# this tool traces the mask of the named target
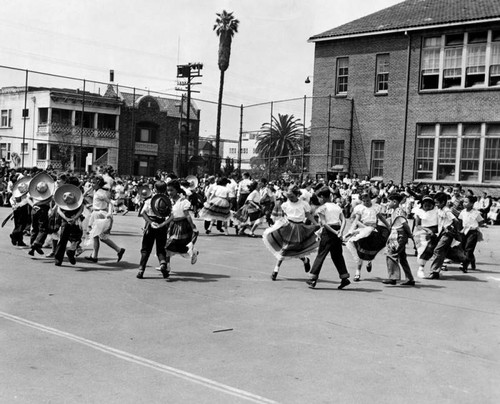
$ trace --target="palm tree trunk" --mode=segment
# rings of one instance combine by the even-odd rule
[[[222,102],[223,95],[224,79],[225,71],[220,69],[220,76],[219,95],[218,100],[217,119],[216,128],[215,147],[216,151],[215,152],[215,165],[214,174],[220,171],[220,136],[221,124]]]

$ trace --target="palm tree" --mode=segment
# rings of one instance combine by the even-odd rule
[[[278,114],[278,118],[272,116],[272,123],[264,123],[261,128],[262,132],[257,139],[258,144],[256,150],[260,157],[276,159],[279,167],[286,165],[291,155],[296,152],[300,152],[302,147],[303,125],[300,120],[291,115],[284,115]]]
[[[216,22],[213,28],[219,38],[218,63],[220,74],[220,79],[218,103],[216,131],[216,140],[215,144],[216,150],[216,166],[215,168],[217,172],[220,167],[220,159],[219,155],[220,143],[220,130],[221,122],[222,102],[225,72],[229,66],[232,39],[235,33],[237,33],[239,24],[239,20],[235,19],[232,12],[228,13],[224,10],[220,13],[216,13],[217,17]]]

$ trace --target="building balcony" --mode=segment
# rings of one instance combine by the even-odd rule
[[[135,142],[135,154],[144,155],[157,156],[158,154],[158,144],[154,143]]]
[[[84,128],[82,133],[82,128],[78,126],[74,126],[62,123],[53,123],[49,124],[42,124],[38,125],[37,136],[64,135],[70,135],[79,137],[83,134],[83,137],[87,137],[107,139],[116,139],[117,137],[118,131],[110,129],[102,129]]]
[[[62,164],[60,160],[37,160],[36,166],[40,169],[46,169],[50,166],[54,169],[62,169]]]

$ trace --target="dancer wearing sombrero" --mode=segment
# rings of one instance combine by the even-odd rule
[[[363,261],[368,261],[367,267],[367,271],[371,272],[373,259],[375,258],[379,251],[385,247],[390,231],[389,232],[390,225],[382,214],[380,205],[373,203],[369,192],[364,192],[361,196],[361,203],[355,207],[352,213],[354,220],[349,231],[345,237],[348,241],[346,245],[353,257],[356,263],[356,269],[354,280],[359,282]]]
[[[85,258],[89,261],[96,263],[98,262],[98,255],[101,241],[116,251],[117,255],[117,262],[120,262],[126,249],[120,247],[110,239],[110,233],[112,225],[113,210],[113,206],[110,200],[109,193],[106,189],[102,188],[107,184],[102,176],[97,176],[94,180],[94,192],[92,209],[92,213],[90,217],[89,226],[91,229],[89,233],[89,240],[93,240],[93,251],[91,255]]]
[[[167,274],[169,275],[171,270],[170,261],[171,257],[175,255],[180,255],[191,260],[191,264],[196,264],[199,252],[195,249],[195,244],[198,235],[198,231],[189,212],[190,208],[190,203],[183,194],[182,189],[178,180],[172,180],[167,185],[167,191],[172,204],[171,213],[168,219],[161,224],[155,224],[154,227],[162,227],[169,224],[166,247]]]
[[[31,256],[34,256],[35,250],[40,256],[44,254],[42,247],[47,237],[49,230],[49,206],[55,187],[55,181],[47,172],[41,172],[34,176],[29,185],[29,193],[28,202],[32,207],[32,213],[31,222],[32,228],[30,244],[31,250],[27,253]]]
[[[24,231],[29,227],[30,221],[30,206],[28,203],[28,187],[32,177],[23,177],[14,184],[11,198],[10,199],[10,203],[13,210],[14,228],[10,235],[11,241],[14,246],[23,247],[27,246],[23,240]]]
[[[291,186],[288,190],[286,196],[288,200],[282,204],[282,209],[285,216],[280,219],[271,227],[266,229],[263,234],[263,241],[265,245],[277,259],[271,278],[274,281],[277,277],[281,265],[284,260],[296,258],[302,260],[304,264],[304,268],[306,273],[310,271],[310,260],[307,256],[317,249],[319,244],[317,238],[316,232],[319,228],[312,214],[310,205],[305,200],[299,200],[300,190],[297,186]],[[310,219],[311,225],[305,224],[306,219]]]
[[[164,278],[168,278],[166,252],[165,248],[167,237],[167,227],[156,225],[164,223],[167,218],[170,214],[170,201],[166,195],[167,187],[165,181],[157,181],[154,186],[156,194],[153,198],[146,199],[140,212],[140,214],[145,221],[145,227],[142,240],[141,251],[141,256],[139,270],[136,276],[138,279],[142,279],[145,271],[148,260],[154,245],[156,242],[156,254],[160,263],[160,270]]]
[[[76,185],[66,184],[60,186],[55,192],[53,199],[57,209],[57,214],[60,219],[60,227],[59,240],[56,247],[54,257],[56,266],[60,266],[63,262],[65,251],[69,261],[73,265],[77,264],[75,257],[77,247],[81,241],[83,233],[82,228],[83,196],[82,192]],[[68,242],[71,244],[67,247]]]

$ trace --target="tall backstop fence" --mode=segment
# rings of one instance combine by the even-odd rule
[[[228,174],[233,171],[251,171],[257,176],[263,176],[273,179],[284,176],[299,178],[334,175],[338,172],[350,172],[353,168],[350,156],[356,144],[353,134],[353,104],[351,100],[332,100],[332,96],[320,97],[304,97],[247,105],[233,105],[199,98],[189,94],[173,94],[114,83],[112,71],[108,83],[0,65],[0,157],[10,163],[11,167],[53,169],[80,172],[94,170],[100,166],[111,165],[122,175],[152,176],[159,170],[181,175],[211,173],[220,170]],[[221,115],[220,148],[216,150],[216,120],[219,106]]]

